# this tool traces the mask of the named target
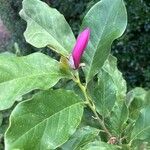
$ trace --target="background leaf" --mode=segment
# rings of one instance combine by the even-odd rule
[[[94,80],[89,82],[88,91],[94,101],[96,108],[97,112],[102,116],[105,121],[106,118],[106,123],[111,132],[116,136],[120,136],[121,133],[128,118],[129,113],[128,110],[128,109],[125,103],[126,89],[126,83],[122,76],[121,72],[118,70],[117,65],[117,60],[114,56],[110,55],[109,55],[108,59],[105,62],[103,66],[100,70],[97,76],[98,80],[98,82],[96,78],[94,78]]]
[[[149,118],[150,110],[150,103],[148,104],[146,104],[148,105],[144,107],[140,112],[140,114],[138,118],[135,123],[135,125],[132,132],[131,137],[131,141],[139,139],[140,140],[144,140],[149,139],[150,141],[150,133],[149,135],[150,131],[150,116]],[[150,97],[146,97],[149,99],[150,101]]]
[[[146,106],[150,104],[150,90],[148,90],[145,97],[145,105],[143,106]]]
[[[68,56],[73,47],[75,43],[75,38],[71,29],[69,25],[66,21],[64,17],[55,9],[51,8],[45,3],[39,0],[24,0],[23,3],[23,8],[20,13],[21,17],[27,22],[27,28],[24,34],[26,41],[36,47],[39,48],[47,46],[49,47],[58,53],[59,53],[65,56]]]
[[[116,86],[117,90],[116,91],[117,101],[119,102],[123,102],[126,97],[127,88],[126,83],[126,82],[123,77],[121,72],[118,70],[117,65],[117,58],[111,55],[110,54],[108,58],[105,62],[102,68],[105,71],[110,75],[113,81]]]
[[[119,107],[121,108],[124,102],[126,94],[126,83],[122,76],[122,73],[118,70],[117,65],[117,60],[114,56],[110,55],[109,55],[108,59],[105,62],[103,66],[100,70],[97,76],[94,80],[89,82],[89,87],[88,85],[89,92],[92,98],[95,102],[96,107],[98,112],[104,117],[105,117],[109,116],[112,109],[116,102],[118,106]],[[98,82],[97,80],[98,77]],[[117,103],[119,102],[120,104]]]
[[[59,67],[59,63],[55,60],[41,53],[35,53],[30,55],[22,57],[18,57],[14,56],[9,57],[6,55],[0,55],[0,110],[6,109],[12,106],[13,104],[16,100],[20,100],[22,96],[23,95],[35,89],[47,89],[55,85],[61,78],[65,77],[65,75],[60,72]]]
[[[97,112],[105,118],[105,117],[109,116],[112,109],[115,103],[116,99],[116,86],[113,81],[111,77],[106,71],[102,70],[101,70],[98,75],[98,81],[90,81],[90,83],[88,87],[89,88],[89,92],[91,96],[94,101],[96,108]]]
[[[147,91],[142,88],[138,87],[135,88],[127,93],[127,95],[126,102],[130,112],[130,118],[134,120],[136,120],[138,118],[140,111],[144,106],[146,103],[146,97],[145,99],[147,92]]]
[[[145,140],[135,140],[130,147],[134,150],[149,150],[150,148],[150,142]]]
[[[86,76],[87,83],[95,74],[96,74],[103,65],[108,56],[110,52],[112,42],[123,34],[127,24],[127,15],[125,6],[123,0],[102,0],[93,6],[87,14],[83,20],[82,27],[81,26],[82,29],[88,27],[91,29],[91,35],[89,43],[84,55],[84,61],[86,65],[84,69]]]
[[[109,84],[109,89],[107,86],[106,90],[109,90],[107,95],[112,95],[109,101],[106,101],[111,104],[112,104],[113,108],[108,108],[109,113],[104,116],[108,117],[106,119],[106,123],[112,134],[117,137],[120,138],[124,128],[126,127],[126,123],[128,119],[129,115],[129,111],[127,107],[125,102],[126,98],[126,94],[127,90],[126,82],[123,77],[121,72],[118,70],[117,65],[117,60],[114,56],[110,55],[109,55],[108,59],[105,62],[101,70],[109,75],[109,78],[114,82],[110,82],[111,86]],[[108,78],[106,82],[105,80],[105,83],[108,82]],[[114,102],[114,103],[112,102],[113,100]],[[104,76],[106,76],[105,74]],[[114,95],[115,93],[115,97]],[[113,88],[110,88],[111,87]]]
[[[54,149],[56,148],[68,140],[69,136],[71,136],[75,131],[81,120],[83,112],[83,104],[81,99],[76,95],[72,92],[63,90],[50,90],[48,91],[40,92],[31,100],[20,103],[14,110],[11,115],[10,120],[10,125],[8,130],[5,136],[5,143],[6,149],[22,149],[26,150],[33,149],[31,150],[48,149]]]
[[[116,103],[109,117],[107,118],[106,119],[106,123],[108,127],[109,128],[111,133],[115,136],[119,138],[121,138],[121,136],[123,132],[125,127],[126,127],[126,123],[128,119],[128,115],[129,115],[128,109],[125,103],[124,103],[121,105],[117,103]]]
[[[127,93],[127,102],[128,108],[130,106],[132,102],[136,99],[138,101],[142,101],[140,102],[144,101],[147,91],[140,87],[137,87],[133,89]]]
[[[3,117],[2,113],[0,111],[0,127],[2,125]]]
[[[98,129],[88,126],[84,126],[86,127],[82,127],[77,130],[74,134],[61,148],[63,150],[79,150],[85,145],[88,143],[92,142],[94,140],[98,137],[99,131]]]
[[[103,142],[97,141],[93,141],[95,142],[92,142],[83,147],[81,150],[117,150],[117,146],[111,145]]]

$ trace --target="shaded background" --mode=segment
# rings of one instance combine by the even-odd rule
[[[128,13],[128,26],[126,31],[124,35],[119,39],[114,42],[112,48],[112,52],[118,59],[118,66],[127,82],[128,86],[128,89],[138,86],[144,87],[146,89],[150,88],[150,0],[125,0],[126,5]],[[22,6],[22,0],[0,0],[0,52],[8,51],[15,52],[14,43],[17,42],[20,48],[23,55],[26,55],[39,50],[30,45],[26,43],[24,38],[23,33],[26,27],[26,23],[20,18],[18,14]],[[56,8],[64,15],[66,19],[69,23],[73,30],[73,31],[77,37],[79,29],[81,23],[84,16],[91,6],[95,4],[99,0],[93,0],[95,1],[89,0],[43,0],[51,6]],[[3,134],[5,130],[8,125],[8,118],[10,114],[11,108],[10,110],[3,112],[3,123],[0,115],[0,150],[3,150]]]
[[[141,86],[145,88],[150,88],[150,0],[125,0],[126,5],[128,13],[128,26],[124,36],[119,39],[115,41],[112,47],[112,52],[118,59],[118,68],[122,71],[124,76],[127,81],[128,89],[138,86]],[[37,49],[33,47],[26,43],[24,38],[23,33],[26,27],[26,23],[20,18],[18,14],[22,6],[21,7],[22,0],[10,0],[8,1],[4,0],[0,0],[0,19],[1,17],[0,26],[0,38],[4,40],[0,40],[0,51],[15,51],[13,45],[14,47],[14,41],[18,43],[23,55],[37,51]],[[76,36],[77,36],[80,26],[82,20],[84,16],[91,6],[97,2],[98,0],[91,1],[91,0],[49,0],[43,0],[51,6],[57,8],[65,17],[71,26]]]

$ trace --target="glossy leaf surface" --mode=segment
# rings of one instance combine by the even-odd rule
[[[117,90],[116,86],[113,81],[111,77],[106,71],[102,70],[101,70],[98,75],[98,81],[92,81],[88,83],[90,83],[89,86],[89,91],[91,95],[92,99],[92,101],[93,99],[96,107],[96,111],[97,109],[98,113],[104,117],[109,116],[110,113],[115,103],[116,99],[116,90]]]
[[[32,54],[27,56],[21,57],[12,56],[8,57],[7,55],[0,55],[0,110],[6,109],[12,106],[15,101],[17,100],[21,100],[22,96],[23,95],[35,89],[47,89],[55,85],[61,78],[65,77],[66,76],[62,74],[59,69],[59,62],[41,53],[34,53]]]
[[[117,65],[117,61],[116,57],[115,57],[111,55],[110,54],[108,58],[105,62],[102,68],[105,71],[110,75],[113,81],[116,86],[117,89],[116,90],[117,101],[120,102],[124,101],[125,97],[126,97],[127,87],[126,82],[123,77],[121,72],[118,70]]]
[[[45,3],[39,0],[24,0],[23,3],[23,8],[20,13],[21,17],[27,22],[27,28],[24,34],[26,41],[34,46],[38,48],[41,48],[47,46],[49,47],[58,53],[59,53],[67,57],[72,50],[72,49],[75,43],[75,38],[71,29],[69,25],[66,21],[63,15],[59,13],[56,9],[50,7]]]
[[[81,120],[83,112],[83,104],[81,99],[76,95],[72,92],[64,90],[48,90],[50,91],[41,92],[34,96],[32,100],[26,101],[19,104],[14,110],[11,115],[10,120],[10,125],[8,130],[5,136],[5,145],[7,150],[18,149],[31,150],[37,150],[41,149],[43,150],[50,149],[54,149],[66,142],[70,136],[74,133]]]
[[[127,15],[125,6],[123,0],[101,0],[101,1],[94,5],[89,11],[83,20],[82,26],[82,30],[88,26],[91,30],[91,34],[89,43],[84,55],[84,64],[85,62],[86,66],[84,69],[86,76],[86,80],[88,83],[97,72],[98,74],[99,69],[102,67],[110,52],[112,42],[116,39],[122,35],[125,30],[127,23]]]

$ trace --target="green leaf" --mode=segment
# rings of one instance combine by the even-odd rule
[[[32,100],[27,101],[19,103],[12,113],[10,119],[10,125],[8,130],[5,136],[5,147],[10,150],[15,149],[34,150],[38,150],[55,149],[60,146],[67,141],[70,136],[74,133],[81,120],[83,113],[83,103],[81,99],[71,91],[61,90],[51,90],[47,91],[41,92],[34,96]]]
[[[146,98],[147,90],[146,92],[143,88],[137,87],[135,88],[129,92],[127,94],[126,102],[130,112],[130,118],[134,119],[135,120],[138,118],[140,111],[144,106],[146,102],[145,96]]]
[[[6,52],[8,51],[1,53],[0,52],[0,56],[6,55],[7,57],[11,57],[12,55],[12,57],[16,55],[14,53]]]
[[[144,106],[146,106],[150,104],[150,90],[148,91],[147,92],[145,97],[145,101]]]
[[[87,87],[89,87],[89,91],[91,96],[94,101],[96,108],[97,112],[105,118],[105,117],[109,116],[112,109],[115,103],[116,99],[116,86],[113,81],[111,77],[106,71],[103,70],[102,69],[98,75],[98,81],[96,82],[90,82],[89,86]]]
[[[81,125],[86,126],[90,126],[96,128],[100,129],[98,128],[100,128],[100,125],[98,121],[97,122],[95,117],[93,117],[93,113],[90,108],[86,107],[85,106],[84,113],[82,120]],[[103,132],[103,130],[101,130],[99,131]]]
[[[144,101],[147,91],[140,87],[138,87],[134,88],[134,89],[127,93],[127,102],[126,100],[128,108],[134,100],[139,102],[140,104],[138,105],[142,106],[144,104],[142,104]]]
[[[78,150],[88,143],[93,141],[94,140],[95,140],[99,133],[99,130],[95,128],[88,126],[80,128],[79,128],[71,138],[61,147],[62,149],[63,150]]]
[[[68,80],[66,84],[65,85],[64,83],[62,88],[67,90],[71,90],[75,92],[77,95],[81,97],[81,99],[85,100],[85,97],[79,86],[72,80],[69,81]]]
[[[123,125],[126,125],[126,121],[128,120],[128,116],[129,114],[128,109],[125,103],[124,102],[122,106],[118,104],[115,104],[115,105],[112,111],[110,116],[109,117],[107,121],[108,128],[110,129],[111,133],[113,133],[114,136],[120,137],[123,130],[125,126]]]
[[[12,106],[15,101],[21,99],[23,95],[35,89],[43,89],[45,90],[55,85],[59,80],[60,79],[66,77],[65,75],[60,72],[59,67],[59,63],[55,60],[41,53],[35,53],[30,55],[22,57],[18,57],[14,56],[9,57],[6,55],[0,55],[0,110],[6,109]]]
[[[117,150],[117,146],[111,145],[103,142],[97,141],[93,141],[95,142],[92,142],[83,147],[81,150]]]
[[[130,147],[132,150],[149,150],[150,148],[150,143],[148,139],[148,141],[144,140],[146,141],[142,140],[138,140],[134,141]]]
[[[109,55],[108,59],[105,62],[103,66],[100,70],[98,74],[98,82],[94,80],[89,82],[88,88],[89,90],[88,91],[94,101],[96,108],[97,112],[105,118],[108,125],[108,128],[110,128],[110,130],[115,136],[119,136],[128,118],[129,113],[128,110],[128,109],[125,103],[126,91],[126,83],[122,76],[121,72],[118,70],[117,65],[117,60],[114,56],[110,55]]]
[[[143,140],[135,139],[130,145],[132,146],[129,146],[133,149],[131,150],[149,150],[150,148],[150,140],[149,139],[145,140],[147,139]]]
[[[2,113],[0,111],[0,127],[2,125],[3,117]]]
[[[73,46],[75,42],[75,38],[71,29],[69,25],[66,21],[63,15],[59,13],[56,9],[51,8],[45,3],[39,0],[23,0],[23,9],[21,10],[20,15],[27,23],[27,28],[24,34],[26,41],[34,46],[38,48],[41,48],[47,46],[49,47],[58,53],[59,53],[65,56],[68,56],[73,47]]]
[[[123,0],[101,0],[101,1],[94,5],[87,14],[84,19],[82,25],[82,29],[88,26],[91,30],[91,35],[89,43],[84,55],[84,61],[86,65],[84,69],[86,76],[86,81],[89,82],[92,78],[100,69],[102,67],[110,52],[112,42],[116,39],[122,35],[127,25],[127,15],[125,6]]]
[[[131,137],[131,141],[139,139],[139,140],[143,140],[148,139],[150,140],[150,133],[149,135],[150,131],[150,116],[149,118],[150,110],[150,104],[146,106],[144,106],[146,107],[142,109],[138,118],[136,122],[135,121],[135,125],[132,132]]]
[[[120,102],[124,102],[125,97],[126,99],[126,95],[127,89],[126,82],[123,77],[121,72],[118,70],[117,65],[117,61],[116,57],[115,57],[111,55],[110,54],[108,58],[105,62],[102,68],[105,71],[110,75],[113,81],[116,86],[117,90],[116,97],[117,95],[117,101]]]

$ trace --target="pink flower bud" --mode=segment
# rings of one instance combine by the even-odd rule
[[[85,50],[89,40],[90,34],[90,30],[91,29],[87,28],[82,32],[80,33],[77,39],[76,43],[74,47],[71,55],[69,59],[69,63],[71,67],[71,68],[76,69],[78,69],[80,64],[80,60],[84,52],[84,50]]]

